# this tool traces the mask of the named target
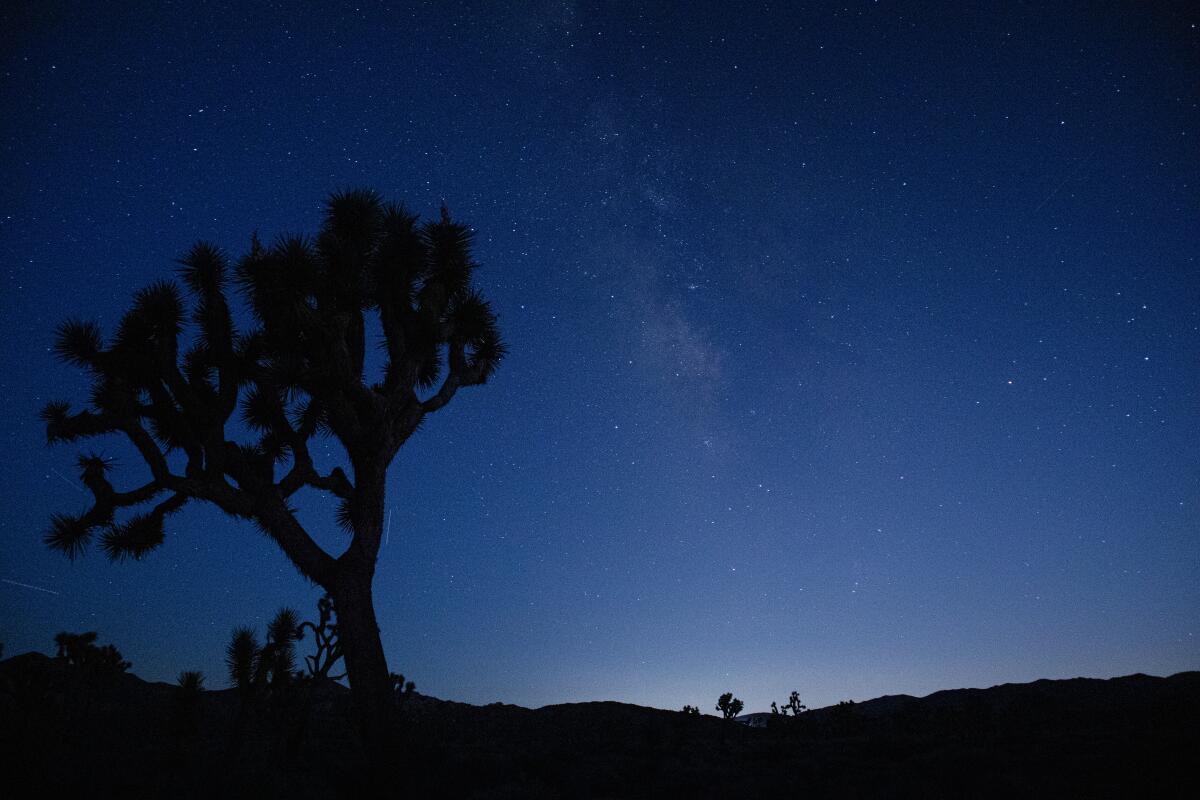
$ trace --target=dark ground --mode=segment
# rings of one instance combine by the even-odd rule
[[[1136,675],[1108,680],[1077,679],[939,692],[924,698],[891,696],[846,707],[820,709],[761,728],[612,702],[557,705],[534,710],[500,704],[478,707],[414,695],[404,703],[396,756],[388,769],[394,796],[495,798],[838,797],[1200,797],[1200,716],[1200,671],[1161,678]],[[238,755],[229,747],[241,701],[233,690],[204,692],[190,712],[176,687],[123,674],[97,678],[78,675],[60,661],[32,652],[0,662],[0,743],[6,764],[0,791],[4,796],[317,798],[361,795],[365,765],[350,724],[348,691],[337,684],[294,688],[257,705]],[[311,709],[302,739],[297,737],[308,701]]]

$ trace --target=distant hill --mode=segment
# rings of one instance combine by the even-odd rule
[[[1195,687],[1200,678],[1200,672],[1191,671],[1164,678],[1137,674],[1109,679],[1078,678],[1054,680],[1044,679],[1022,684],[1004,684],[985,689],[974,688],[942,690],[920,698],[908,694],[890,695],[851,704],[855,717],[865,720],[878,720],[908,714],[925,714],[986,707],[991,714],[1020,714],[1030,709],[1056,707],[1059,712],[1104,707],[1106,714],[1129,704],[1143,704],[1170,686]],[[809,710],[804,716],[811,721],[835,719],[848,711],[844,704]],[[759,712],[738,716],[736,721],[755,727],[766,727],[773,714]]]
[[[1193,765],[1200,762],[1200,672],[1185,672],[1166,678],[1135,675],[1107,680],[1076,679],[943,691],[921,698],[899,695],[810,711],[793,720],[746,714],[763,728],[614,702],[561,704],[535,709],[499,704],[476,706],[414,695],[403,704],[395,767],[395,788],[416,797],[529,798],[802,797],[1200,797]],[[229,748],[241,701],[232,689],[203,693],[191,728],[180,723],[178,688],[122,674],[100,685],[83,685],[57,660],[33,652],[0,662],[0,747],[11,757],[7,788],[29,786],[29,796],[152,797],[266,796],[291,798],[357,796],[363,761],[350,721],[348,690],[333,682],[297,689],[255,710],[237,756]]]

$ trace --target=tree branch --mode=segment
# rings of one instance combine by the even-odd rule
[[[437,411],[449,403],[453,398],[459,388],[466,386],[476,385],[482,382],[483,371],[481,366],[468,364],[465,354],[465,345],[460,341],[453,341],[450,346],[450,370],[442,385],[436,394],[421,403],[422,412],[429,413]]]
[[[254,506],[250,494],[230,485],[222,475],[201,477],[194,473],[185,478],[170,472],[165,456],[143,426],[135,420],[127,419],[121,423],[120,428],[134,445],[151,470],[156,482],[163,487],[187,496],[212,502],[226,512],[238,517],[248,517],[253,514]]]
[[[336,568],[336,561],[315,542],[298,522],[282,497],[277,494],[273,497],[267,498],[256,508],[254,516],[264,531],[272,537],[303,575],[324,588],[330,589]]]
[[[165,457],[150,435],[136,419],[129,418],[120,422],[115,428],[123,431],[145,461],[156,481],[165,486],[182,479],[171,474]]]
[[[153,479],[152,481],[136,489],[122,493],[114,493],[113,498],[114,505],[120,507],[135,505],[143,503],[152,499],[166,488]]]
[[[110,433],[118,429],[118,420],[114,414],[83,411],[73,415],[69,414],[69,404],[62,402],[54,402],[47,405],[41,413],[41,417],[47,424],[47,438],[50,443],[72,441],[83,438],[89,438]]]
[[[321,475],[314,467],[305,449],[305,460],[295,458],[291,471],[278,483],[278,489],[284,498],[289,497],[305,485],[330,492],[342,499],[350,500],[354,493],[354,487],[341,468],[335,468],[327,475]]]
[[[333,469],[327,476],[322,476],[314,471],[312,476],[305,482],[310,486],[328,491],[343,499],[352,499],[355,489],[341,467]]]

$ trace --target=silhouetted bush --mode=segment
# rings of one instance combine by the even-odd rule
[[[77,634],[62,632],[55,637],[58,658],[63,660],[68,666],[87,673],[94,677],[106,677],[125,672],[131,667],[131,663],[124,660],[119,651],[111,644],[96,647],[97,632]]]
[[[391,673],[391,677],[396,705],[401,706],[412,696],[415,690],[415,683],[412,681],[406,681],[404,674]]]

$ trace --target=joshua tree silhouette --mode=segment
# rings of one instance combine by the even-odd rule
[[[254,628],[244,626],[235,629],[227,646],[225,660],[230,680],[239,695],[239,708],[230,737],[228,756],[231,760],[238,756],[246,727],[253,712],[269,695],[278,702],[292,682],[295,663],[294,648],[299,636],[298,615],[294,610],[285,607],[280,609],[268,625],[266,643],[260,647]]]
[[[485,383],[505,354],[491,307],[472,287],[471,230],[442,211],[439,219],[423,223],[400,206],[385,204],[374,191],[356,190],[332,195],[317,238],[285,237],[266,247],[255,238],[233,272],[253,315],[253,327],[243,334],[235,328],[227,296],[231,272],[224,254],[211,244],[197,243],[181,260],[180,275],[193,301],[194,338],[180,342],[186,316],[182,293],[174,282],[164,280],[138,292],[107,346],[96,323],[73,320],[59,326],[55,350],[61,359],[89,370],[94,380],[88,409],[73,412],[67,402],[51,402],[42,412],[50,442],[71,442],[112,433],[127,436],[151,471],[148,483],[120,492],[109,482],[110,463],[95,453],[80,456],[81,480],[94,496],[92,507],[79,515],[55,515],[44,541],[74,558],[100,530],[100,546],[111,559],[140,559],[164,542],[164,519],[192,500],[211,502],[233,517],[251,520],[276,542],[301,573],[332,595],[355,711],[368,748],[382,747],[388,733],[394,697],[373,608],[372,585],[383,530],[386,472],[397,452],[427,416],[446,406],[461,388]],[[322,550],[294,514],[289,499],[304,487],[328,492],[340,500],[339,521],[353,536],[340,556]],[[307,442],[318,434],[335,436],[348,455],[351,475],[336,467],[323,475],[314,464]],[[377,383],[364,376],[369,313],[378,315],[387,362]],[[232,442],[229,421],[239,408],[254,440]],[[150,510],[117,521],[117,510],[152,503]],[[181,450],[185,465],[180,471],[167,456]]]
[[[311,629],[316,647],[315,653],[304,657],[305,663],[308,669],[308,676],[312,678],[327,678],[339,681],[345,674],[331,675],[333,668],[342,658],[341,646],[338,640],[337,625],[332,619],[334,612],[332,600],[327,593],[318,600],[318,608],[319,618],[318,622],[304,621],[297,627],[297,640],[303,639],[305,629]]]
[[[722,713],[723,719],[729,720],[737,716],[742,710],[744,706],[742,701],[734,697],[730,691],[721,695],[718,699],[716,709]]]
[[[175,738],[177,757],[183,758],[187,751],[185,743],[190,741],[198,732],[200,699],[204,689],[204,677],[201,671],[182,671],[178,677],[174,701],[170,718],[170,726]]]
[[[88,632],[80,634],[74,634],[67,632],[61,632],[55,636],[56,656],[72,667],[96,675],[111,675],[127,671],[132,664],[123,659],[119,651],[111,644],[100,646],[95,645],[98,636],[96,632]]]
[[[806,706],[800,702],[799,693],[796,691],[792,691],[787,702],[783,706],[779,706],[774,702],[771,703],[771,709],[772,715],[780,715],[785,717],[790,714],[794,717],[799,717],[801,713],[807,710]]]

